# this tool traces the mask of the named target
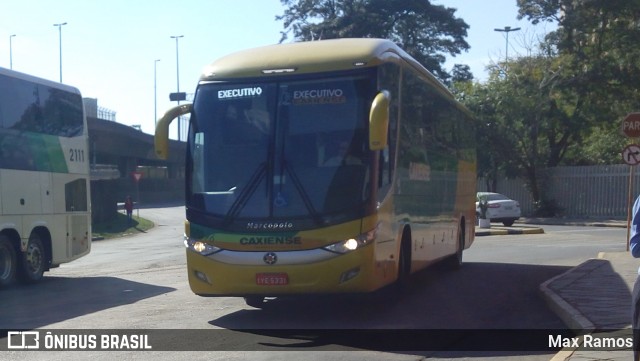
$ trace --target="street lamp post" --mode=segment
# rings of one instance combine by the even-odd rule
[[[511,32],[520,30],[522,28],[516,27],[518,28],[511,28],[510,26],[506,26],[502,29],[497,29],[499,28],[494,29],[494,31],[501,32],[505,32],[506,34],[506,46],[505,59],[505,63],[508,62],[508,57],[509,37],[509,33]]]
[[[154,125],[157,125],[157,63],[161,60],[157,58],[154,62]]]
[[[13,34],[9,36],[10,58],[10,69],[13,69],[12,63],[13,65],[12,56],[12,38],[17,36],[15,35],[17,34]]]
[[[179,57],[178,44],[178,40],[183,37],[185,37],[183,35],[180,35],[176,36],[171,36],[171,38],[175,39],[176,43],[176,66],[177,88],[177,93],[180,93],[179,82]],[[182,140],[181,139],[181,117],[178,117],[178,141]],[[178,105],[180,105],[180,100],[178,100]]]
[[[53,26],[57,26],[59,31],[59,56],[60,76],[60,83],[62,83],[62,43],[61,30],[62,26],[66,25],[68,23],[66,22],[63,23],[53,24]]]

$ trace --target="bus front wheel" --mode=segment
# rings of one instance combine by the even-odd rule
[[[456,244],[456,251],[453,255],[448,257],[448,264],[450,268],[456,270],[461,268],[463,263],[463,253],[465,245],[465,232],[464,221],[462,221],[458,228],[458,236]]]
[[[259,296],[251,296],[243,298],[248,306],[261,309],[265,307],[265,297]]]
[[[23,282],[31,283],[39,281],[43,276],[46,266],[47,259],[46,250],[40,236],[36,233],[32,233],[29,239],[26,252],[22,253],[21,266],[19,276]]]
[[[5,287],[9,285],[14,282],[17,266],[17,259],[16,252],[9,238],[4,235],[0,235],[0,288]]]
[[[402,238],[398,260],[398,273],[396,283],[396,289],[401,292],[405,291],[408,287],[410,278],[411,270],[411,235],[409,230],[405,230]]]

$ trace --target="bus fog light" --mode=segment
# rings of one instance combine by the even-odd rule
[[[200,280],[209,284],[212,284],[210,280],[208,279],[207,275],[202,272],[198,271],[194,271],[194,275]]]
[[[354,278],[359,274],[360,270],[359,266],[355,268],[351,269],[342,273],[340,279],[340,283],[343,283],[348,281]]]

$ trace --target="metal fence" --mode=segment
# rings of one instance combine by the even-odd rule
[[[632,179],[632,200],[633,202],[640,192],[640,170],[636,167],[631,167],[627,165],[607,165],[605,166],[576,166],[551,168],[542,173],[544,181],[543,191],[549,199],[556,201],[564,217],[611,218],[626,218],[629,205],[628,198],[630,173],[633,172]],[[497,183],[497,192],[519,201],[524,217],[532,214],[534,209],[533,201],[523,179],[500,179]],[[485,179],[479,177],[477,185],[477,191],[487,191]]]

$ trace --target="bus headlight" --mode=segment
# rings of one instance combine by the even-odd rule
[[[343,254],[354,251],[367,245],[371,243],[375,238],[375,230],[362,234],[355,238],[352,238],[342,241],[323,247],[326,251]]]
[[[185,236],[184,240],[184,244],[186,248],[190,250],[200,254],[204,256],[207,256],[217,252],[221,251],[221,249],[217,247],[207,243],[197,240]]]

